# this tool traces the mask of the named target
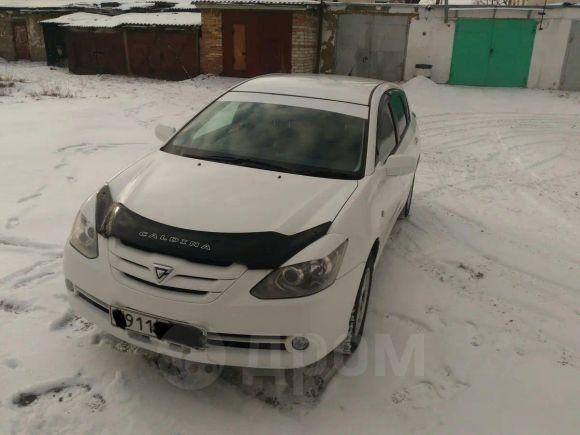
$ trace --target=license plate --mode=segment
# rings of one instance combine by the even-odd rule
[[[111,307],[110,312],[111,324],[117,327],[143,335],[149,336],[174,343],[198,349],[203,349],[206,345],[206,333],[203,329],[187,324],[156,317],[143,313],[125,308]]]

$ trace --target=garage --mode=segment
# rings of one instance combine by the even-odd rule
[[[197,30],[183,32],[167,30],[168,31],[133,29],[127,29],[126,33],[129,64],[129,71],[131,75],[169,80],[182,80],[199,75],[198,35]]]
[[[51,53],[49,60],[55,58],[61,63],[68,57],[68,65],[71,72],[78,74],[126,74],[168,80],[182,80],[199,75],[199,31],[201,24],[201,14],[191,12],[143,13],[129,13],[111,16],[79,12],[54,19],[44,21],[45,34],[50,34],[52,38],[46,38],[47,53]],[[58,50],[58,31],[64,32],[66,50]]]
[[[229,76],[248,77],[270,73],[291,72],[292,26],[292,14],[287,12],[265,12],[224,11],[222,15],[224,66],[224,74]]]
[[[536,20],[500,19],[458,19],[456,23],[449,84],[461,85],[511,87],[526,87],[536,30]]]
[[[69,70],[76,74],[127,74],[127,69],[124,53],[123,34],[114,30],[108,30],[82,31],[74,29],[66,33],[65,39]]]
[[[572,24],[569,37],[565,63],[562,74],[561,89],[573,91],[580,91],[580,21],[573,21]]]
[[[391,81],[399,81],[403,79],[403,74],[409,22],[408,16],[397,16],[362,14],[338,14],[335,56],[335,66],[337,74],[367,77]]]

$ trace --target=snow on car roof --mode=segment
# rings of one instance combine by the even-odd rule
[[[156,0],[0,0],[0,8],[42,9],[77,7],[91,7],[96,8],[101,7],[105,4],[112,9],[125,10],[129,10],[135,8],[145,9],[155,6]],[[191,0],[167,0],[167,4],[173,4],[175,8],[184,9],[190,9],[195,6],[191,5]],[[118,6],[113,6],[115,4]]]
[[[145,13],[129,13],[112,16],[90,13],[78,12],[56,18],[42,21],[42,23],[47,23],[60,24],[69,27],[108,28],[112,28],[124,25],[153,25],[176,26],[197,26],[201,25],[201,13],[181,12]]]
[[[234,88],[233,92],[250,92],[297,96],[340,101],[364,105],[368,105],[372,92],[382,81],[371,79],[347,76],[303,74],[290,75],[280,74],[273,74],[249,80]]]

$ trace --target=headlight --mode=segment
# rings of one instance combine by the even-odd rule
[[[94,227],[85,216],[82,212],[79,212],[74,222],[70,237],[70,242],[72,246],[84,256],[92,259],[98,257],[98,250],[97,233]]]
[[[271,273],[253,288],[250,293],[254,296],[260,299],[277,299],[301,297],[311,295],[321,291],[325,289],[334,283],[341,265],[348,242],[348,239],[326,257],[319,259],[283,267],[279,268]]]

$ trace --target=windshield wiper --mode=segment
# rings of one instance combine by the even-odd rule
[[[266,169],[284,172],[296,173],[296,171],[290,167],[278,164],[263,161],[255,160],[248,158],[228,156],[209,155],[207,156],[194,156],[194,158],[239,165],[242,166],[252,167],[262,169]]]
[[[294,174],[308,176],[338,179],[356,179],[355,175],[342,172],[330,169],[326,169],[322,168],[318,169],[304,169],[295,167],[248,158],[231,156],[211,155],[200,155],[202,156],[193,155],[191,157],[200,159],[226,163],[255,168],[277,171]]]
[[[318,177],[338,179],[357,179],[356,175],[330,169],[310,169],[306,170],[301,170],[296,173],[301,175]]]

